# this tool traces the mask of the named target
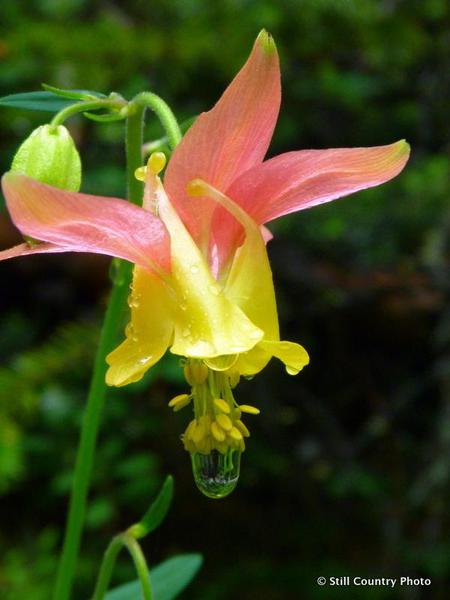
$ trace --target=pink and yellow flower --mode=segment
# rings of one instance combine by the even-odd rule
[[[249,58],[213,109],[200,115],[169,159],[163,184],[158,174],[164,169],[165,158],[158,153],[151,156],[148,165],[136,174],[146,182],[142,209],[122,200],[64,191],[45,185],[18,173],[9,172],[1,180],[11,218],[23,234],[41,241],[36,245],[23,244],[0,253],[0,259],[42,252],[96,252],[128,260],[135,264],[130,301],[131,316],[124,341],[108,356],[107,384],[119,387],[139,380],[168,350],[184,358],[185,375],[193,390],[170,401],[175,411],[193,401],[195,415],[184,435],[185,447],[194,455],[243,449],[248,430],[241,420],[242,413],[258,411],[248,406],[237,406],[231,391],[241,375],[250,376],[260,372],[273,356],[283,361],[289,374],[297,374],[309,361],[307,351],[296,343],[280,340],[276,302],[265,242],[271,237],[265,225],[278,217],[320,204],[386,182],[398,174],[408,160],[409,147],[405,140],[379,147],[292,151],[264,161],[278,115],[281,95],[278,56],[273,39],[264,31],[258,37]]]

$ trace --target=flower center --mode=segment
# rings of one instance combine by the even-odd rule
[[[176,412],[193,402],[194,417],[188,425],[182,437],[184,448],[191,454],[194,476],[197,485],[203,493],[212,498],[219,498],[229,494],[235,488],[239,475],[240,456],[245,449],[244,437],[249,437],[250,432],[242,420],[242,413],[259,414],[259,410],[255,407],[247,405],[238,405],[234,398],[232,390],[239,382],[239,374],[231,368],[225,371],[212,370],[201,359],[186,359],[184,366],[185,378],[191,386],[191,393],[178,395],[168,403]]]

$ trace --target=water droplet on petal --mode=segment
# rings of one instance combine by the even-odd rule
[[[149,362],[152,358],[152,355],[148,355],[148,356],[141,357],[138,361],[138,362],[140,365],[144,365]]]
[[[209,286],[209,291],[214,295],[219,295],[220,291],[220,289],[218,285],[216,284]]]
[[[190,269],[191,273],[195,273],[194,274],[198,272],[199,270],[199,266],[196,264],[192,264],[190,267]]]
[[[215,450],[208,454],[195,453],[191,455],[193,473],[195,482],[199,490],[206,496],[210,498],[217,499],[228,496],[236,487],[239,477],[241,452],[230,448],[225,454],[223,454]]]
[[[213,353],[214,349],[212,344],[207,340],[201,339],[199,339],[195,341],[195,346],[196,352],[198,355],[202,355],[207,356]]]
[[[186,311],[187,309],[187,304],[185,303],[181,303],[179,306],[179,307],[182,311]]]
[[[138,337],[135,331],[133,324],[130,321],[125,328],[125,336],[135,342],[138,341]]]
[[[140,305],[140,294],[133,294],[131,298],[131,300],[130,307],[134,308],[138,308]]]

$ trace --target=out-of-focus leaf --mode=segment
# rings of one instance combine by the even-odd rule
[[[57,112],[66,107],[74,103],[76,101],[70,99],[59,97],[53,93],[46,91],[38,91],[34,92],[13,94],[0,98],[0,106],[15,108],[19,109],[50,112]]]
[[[154,600],[171,600],[177,597],[196,575],[201,566],[203,559],[200,554],[183,554],[171,558],[159,564],[150,571],[151,584],[154,598]],[[141,600],[140,584],[139,581],[134,581],[115,588],[106,594],[105,600]]]

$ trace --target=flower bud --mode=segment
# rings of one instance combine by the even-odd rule
[[[81,163],[79,155],[73,140],[68,130],[63,126],[43,125],[34,130],[28,138],[22,143],[13,160],[11,171],[19,172],[41,182],[60,189],[77,192],[81,184]]]

